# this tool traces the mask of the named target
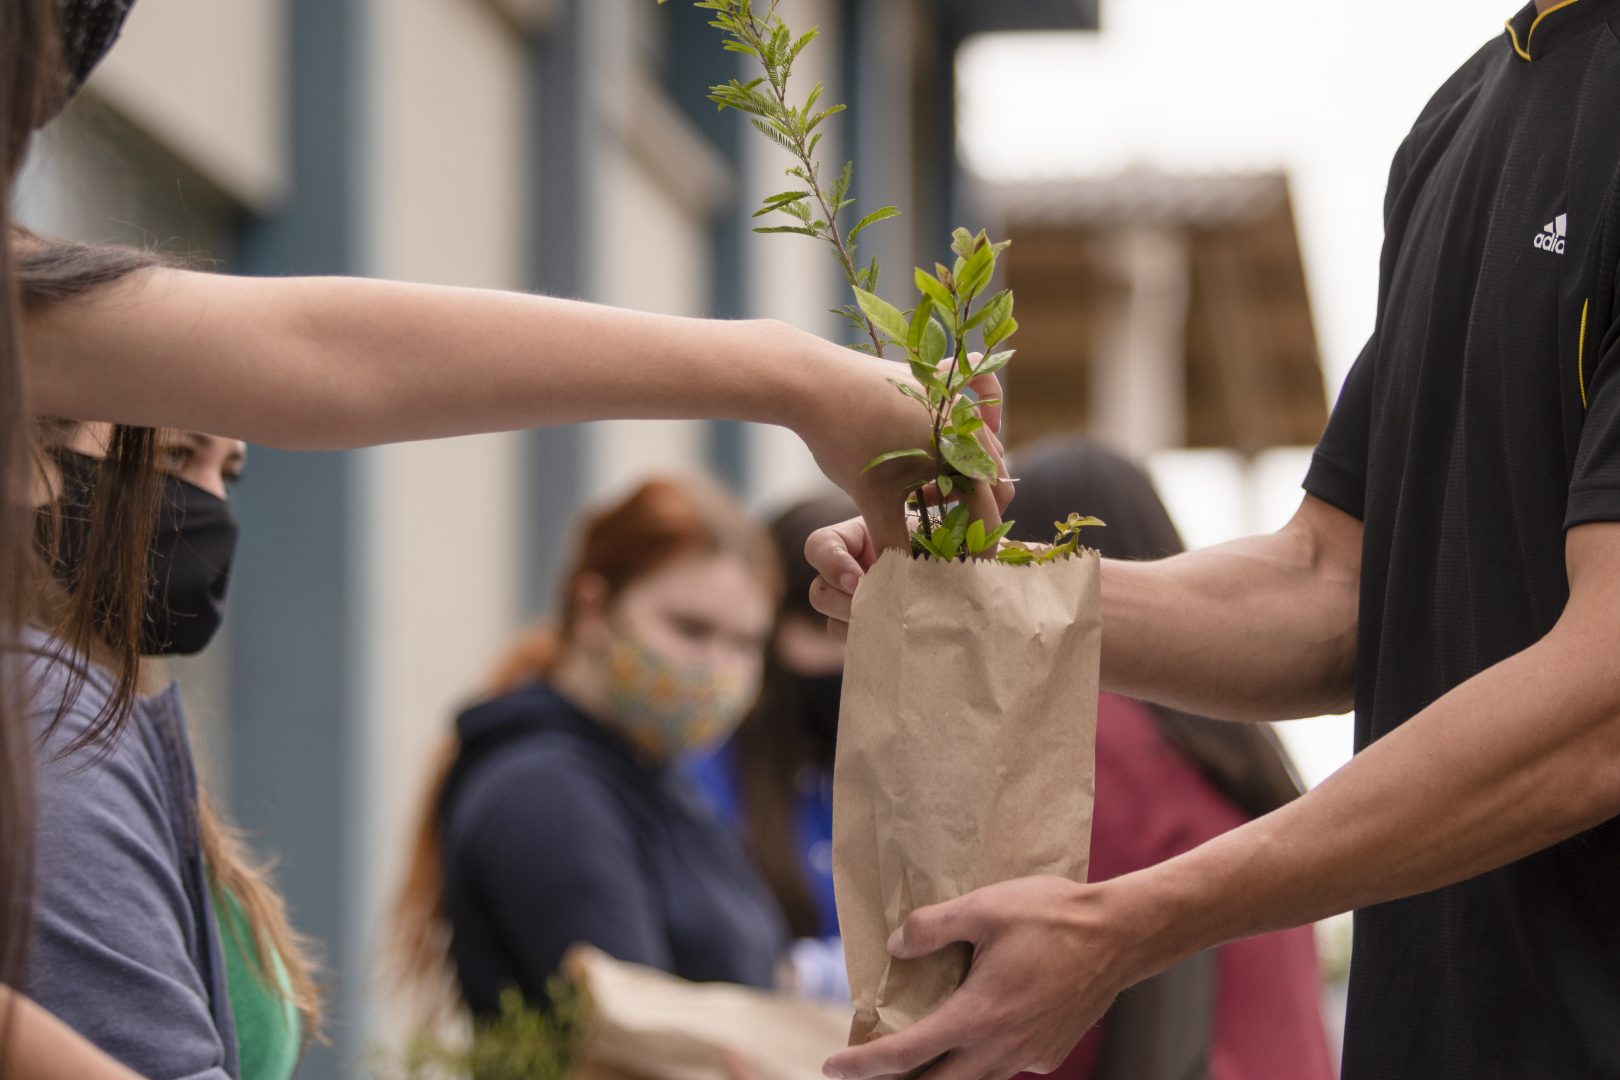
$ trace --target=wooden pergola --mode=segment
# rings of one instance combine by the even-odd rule
[[[1014,244],[1007,257],[1007,283],[1017,291],[1018,359],[1008,371],[1009,435],[1014,445],[1052,434],[1085,431],[1137,455],[1174,447],[1225,447],[1250,456],[1270,446],[1314,444],[1328,412],[1317,342],[1286,177],[1278,173],[1189,175],[1135,169],[1110,177],[1007,184],[992,189],[993,206]]]

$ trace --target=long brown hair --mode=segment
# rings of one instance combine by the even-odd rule
[[[35,437],[20,331],[22,308],[63,301],[117,280],[156,261],[139,253],[57,244],[21,232],[11,221],[12,192],[34,130],[59,111],[71,85],[63,69],[56,0],[0,0],[0,648],[11,650],[24,623],[39,616],[40,559],[35,544]],[[118,690],[86,738],[100,738],[116,728],[134,701],[147,548],[158,486],[147,479],[152,455],[152,434],[123,430],[106,469],[135,482],[108,486],[107,501],[94,507],[98,535],[86,572],[100,567],[111,584],[106,618],[115,631],[110,639]],[[21,982],[30,913],[32,858],[32,743],[22,688],[12,665],[0,679],[0,981],[14,985]],[[90,642],[86,630],[96,625],[95,590],[75,590],[45,613],[68,646]]]
[[[319,967],[313,942],[293,928],[287,914],[285,902],[271,882],[272,862],[254,854],[240,831],[223,819],[204,784],[198,787],[199,841],[216,904],[221,909],[232,900],[241,907],[250,940],[235,942],[248,957],[253,974],[273,994],[289,1001],[302,1016],[304,1041],[322,1038],[323,1006],[316,979]],[[78,421],[57,420],[42,424],[44,447],[51,449],[71,444],[82,426]],[[79,656],[94,656],[106,646],[94,638],[77,651]],[[123,476],[109,475],[103,470],[97,480],[98,485],[124,482]],[[151,577],[146,551],[136,549],[142,558],[141,578]],[[164,482],[162,470],[150,466],[146,474],[160,485]],[[74,589],[94,587],[92,582],[75,582]],[[237,932],[237,919],[228,920],[233,933]],[[137,678],[146,673],[137,666]]]
[[[324,1006],[317,982],[319,967],[314,942],[291,926],[285,901],[270,879],[274,863],[254,855],[241,831],[224,821],[205,788],[199,790],[199,837],[216,905],[228,904],[227,895],[240,905],[252,940],[235,942],[251,960],[252,974],[273,994],[288,1000],[301,1015],[305,1045],[312,1040],[323,1040]],[[238,932],[235,919],[228,921],[233,934]]]
[[[767,535],[727,494],[709,483],[686,478],[659,477],[646,481],[626,498],[587,517],[579,529],[572,564],[558,586],[558,623],[533,627],[521,634],[496,665],[483,694],[495,698],[552,675],[568,647],[578,618],[577,585],[587,574],[603,581],[610,602],[631,585],[679,559],[697,555],[728,554],[740,558],[770,589],[778,587],[777,563]],[[385,961],[389,987],[408,998],[426,1024],[445,1018],[461,1002],[449,955],[450,938],[444,906],[440,805],[446,780],[460,750],[454,733],[438,749],[416,818],[406,870],[394,902]]]
[[[8,242],[0,252],[0,515],[0,632],[6,645],[15,642],[24,618],[23,598],[31,540],[30,418],[20,346],[19,295]],[[32,760],[20,685],[9,669],[0,683],[0,983],[19,984],[30,917],[29,900],[32,863]],[[45,0],[0,0],[0,237],[9,237],[13,182],[21,166],[31,133],[44,111],[46,73],[55,70],[53,6]]]
[[[1053,523],[1078,510],[1104,519],[1108,526],[1088,532],[1085,540],[1107,558],[1143,560],[1162,558],[1184,552],[1186,548],[1148,476],[1139,467],[1095,443],[1074,439],[1055,439],[1016,455],[1015,473],[1019,478],[1018,490],[1007,516],[1018,521],[1010,535],[1027,541],[1050,541]],[[1165,740],[1191,762],[1233,804],[1251,817],[1262,816],[1299,796],[1301,789],[1291,763],[1275,734],[1268,725],[1218,721],[1155,705],[1147,706]]]

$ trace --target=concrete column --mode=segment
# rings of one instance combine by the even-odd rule
[[[1139,459],[1158,450],[1179,447],[1185,443],[1185,328],[1189,295],[1188,247],[1184,238],[1176,232],[1131,229],[1111,234],[1099,243],[1092,256],[1119,287],[1118,301],[1101,305],[1094,369],[1092,431],[1116,450]]]

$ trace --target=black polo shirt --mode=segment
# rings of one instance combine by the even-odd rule
[[[1357,662],[1356,747],[1367,746],[1467,679],[1539,640],[1566,605],[1565,531],[1587,522],[1620,520],[1620,332],[1616,292],[1620,253],[1620,0],[1574,0],[1540,17],[1529,5],[1445,84],[1426,107],[1394,160],[1387,193],[1377,323],[1344,388],[1304,484],[1308,492],[1361,518],[1365,524]],[[1620,821],[1613,821],[1543,852],[1462,884],[1357,913],[1343,1076],[1347,1080],[1620,1078]]]

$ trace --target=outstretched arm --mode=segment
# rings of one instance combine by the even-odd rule
[[[112,1060],[35,1003],[0,985],[0,1035],[5,1041],[0,1047],[0,1074],[20,1080],[137,1080],[136,1074]]]
[[[899,492],[927,478],[914,462],[897,461],[863,477],[864,463],[882,451],[927,444],[926,418],[885,381],[900,371],[774,321],[713,321],[649,314],[539,296],[349,278],[245,278],[161,268],[148,270],[71,300],[33,307],[22,320],[36,413],[213,432],[289,449],[339,448],[612,418],[718,418],[783,425],[804,437],[823,469],[873,516],[887,544],[905,544]]]

